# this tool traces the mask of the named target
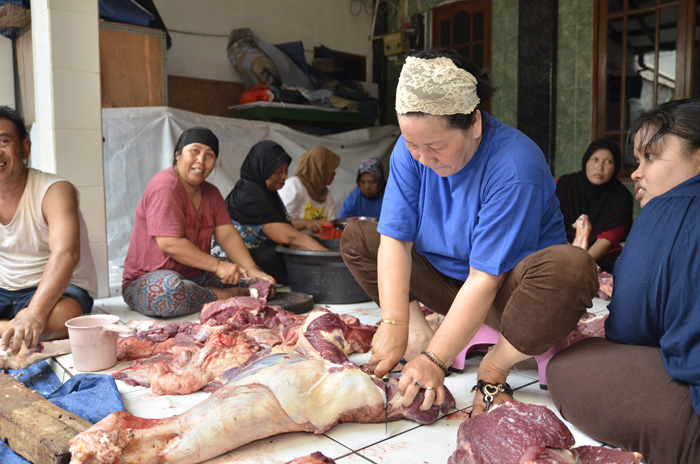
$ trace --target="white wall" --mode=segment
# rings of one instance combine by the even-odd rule
[[[36,120],[32,128],[32,150],[29,165],[45,171],[52,172],[73,183],[80,191],[80,208],[86,221],[92,253],[98,276],[98,296],[108,296],[106,221],[102,148],[102,136],[98,18],[98,6],[96,2],[69,2],[61,0],[33,0],[31,9],[32,25],[33,68],[35,88],[35,106]]]
[[[155,0],[155,4],[171,36],[173,43],[167,54],[169,75],[237,82],[243,82],[229,61],[227,53],[228,36],[233,29],[249,27],[260,39],[272,44],[302,40],[308,64],[313,60],[313,47],[322,45],[335,50],[366,56],[368,73],[367,80],[371,82],[371,44],[369,37],[372,19],[371,11],[365,11],[365,0]]]

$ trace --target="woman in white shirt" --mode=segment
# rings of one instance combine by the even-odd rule
[[[299,159],[295,175],[287,180],[283,188],[279,190],[279,194],[291,219],[307,219],[325,221],[336,219],[335,205],[332,195],[327,186],[331,184],[335,176],[335,171],[340,163],[340,157],[326,148],[318,146],[303,154]]]

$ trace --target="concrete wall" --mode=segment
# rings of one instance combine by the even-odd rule
[[[240,28],[249,28],[261,39],[272,44],[299,41],[303,42],[307,62],[312,62],[314,46],[323,45],[332,49],[367,57],[368,81],[371,81],[371,59],[372,51],[369,37],[373,11],[365,9],[363,1],[334,0],[164,0],[155,0],[155,4],[172,38],[172,45],[167,54],[169,75],[208,79],[233,82],[243,82],[230,63],[226,52],[230,31]]]

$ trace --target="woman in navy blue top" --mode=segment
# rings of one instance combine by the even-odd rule
[[[397,87],[396,109],[402,134],[393,150],[379,224],[360,220],[346,227],[341,240],[341,252],[351,272],[381,309],[382,321],[373,340],[370,364],[379,377],[390,370],[403,358],[407,360],[398,388],[408,407],[419,392],[424,392],[423,410],[445,401],[444,376],[455,357],[485,323],[501,332],[500,340],[480,363],[472,413],[477,414],[513,396],[506,379],[514,363],[541,354],[569,334],[590,305],[598,287],[595,262],[583,249],[567,245],[553,176],[539,147],[523,133],[497,120],[481,109],[481,103],[493,94],[486,75],[474,62],[451,50],[427,50],[406,58]],[[446,317],[434,336],[425,320],[418,301]]]
[[[353,190],[345,200],[338,216],[339,218],[343,218],[359,216],[379,218],[381,212],[384,189],[386,184],[383,166],[378,158],[374,157],[362,161],[358,170],[356,181],[358,187]]]
[[[700,463],[700,99],[677,101],[662,105],[641,116],[631,128],[630,137],[638,166],[631,176],[641,211],[631,230],[622,253],[614,269],[614,285],[606,327],[606,339],[585,340],[558,354],[549,364],[547,375],[550,392],[563,416],[587,434],[607,444],[644,454],[644,463]]]

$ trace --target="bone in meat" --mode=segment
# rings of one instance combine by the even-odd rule
[[[0,350],[0,369],[24,369],[37,362],[57,356],[69,353],[71,352],[69,339],[60,339],[62,340],[45,341],[39,342],[37,346],[31,349],[27,349],[24,343],[18,352],[14,354],[8,351],[4,351]]]
[[[272,300],[276,295],[276,291],[274,285],[270,282],[262,280],[253,280],[249,282],[248,288],[252,297],[268,300]]]
[[[72,463],[171,463],[190,464],[202,462],[242,446],[255,440],[283,433],[301,431],[321,433],[338,423],[345,422],[379,423],[384,421],[385,390],[382,381],[370,375],[351,363],[335,364],[323,359],[309,358],[294,354],[277,354],[262,358],[238,372],[232,380],[201,403],[182,414],[168,419],[142,419],[125,412],[113,413],[71,440]],[[397,409],[399,402],[390,402],[389,419],[394,420],[406,416],[405,408]],[[434,419],[455,405],[453,401],[431,409]]]

